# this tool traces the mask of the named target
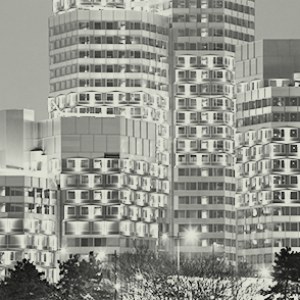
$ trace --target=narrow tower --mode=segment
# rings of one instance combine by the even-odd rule
[[[172,12],[172,42],[173,52],[172,64],[174,68],[171,100],[174,107],[174,151],[175,155],[174,170],[174,200],[173,204],[174,218],[173,235],[181,252],[190,256],[202,254],[224,255],[231,260],[235,260],[235,247],[236,243],[235,226],[235,201],[234,140],[235,118],[234,89],[234,58],[236,45],[254,40],[254,0],[234,0],[230,1],[216,0],[174,0]],[[188,232],[194,233],[193,238]]]

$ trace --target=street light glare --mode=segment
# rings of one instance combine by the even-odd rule
[[[98,251],[97,258],[98,260],[103,261],[105,259],[106,255],[104,251],[100,251],[99,253]]]
[[[167,233],[163,233],[161,237],[162,240],[164,241],[168,240],[168,234]]]
[[[195,228],[189,228],[189,229],[185,231],[184,237],[186,240],[186,241],[190,242],[194,242],[197,238],[199,233],[198,232]]]
[[[139,280],[137,281],[143,280],[143,275],[141,273],[137,273],[136,276],[136,280]]]

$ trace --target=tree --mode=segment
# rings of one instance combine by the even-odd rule
[[[135,247],[133,252],[122,253],[119,258],[119,271],[121,276],[126,278],[133,277],[137,274],[142,274],[145,278],[149,278],[157,275],[158,273],[162,276],[167,276],[176,274],[176,268],[174,263],[172,259],[167,255],[162,253],[158,253],[152,250],[145,246],[141,246],[139,247]]]
[[[119,276],[124,286],[127,299],[131,299],[129,295],[135,295],[140,294],[141,298],[145,297],[145,293],[149,293],[154,295],[164,289],[168,277],[176,274],[176,265],[172,259],[168,255],[150,250],[147,246],[141,246],[139,247],[135,247],[134,251],[130,253],[129,252],[121,254],[119,258],[118,267]]]
[[[120,256],[120,273],[127,283],[126,292],[123,299],[145,299],[149,300],[164,299],[196,299],[200,300],[209,299],[247,299],[239,297],[243,294],[238,292],[242,284],[246,279],[241,278],[241,274],[237,274],[234,266],[224,259],[212,256],[181,260],[180,274],[178,274],[175,262],[167,255],[156,253],[145,247],[139,247],[132,253],[125,253]],[[253,290],[252,295],[258,295],[254,293],[260,290],[256,289],[253,282],[246,290]],[[246,270],[252,270],[249,265],[246,265],[242,275],[246,275]]]
[[[26,259],[21,260],[23,261],[18,261],[13,269],[8,270],[9,275],[1,282],[0,287],[0,294],[4,299],[9,300],[26,300],[59,299],[54,287],[49,284],[44,278],[43,280],[44,273],[38,271],[33,263]]]
[[[234,267],[227,261],[225,259],[214,256],[210,256],[204,257],[205,256],[200,256],[190,259],[186,259],[182,261],[181,266],[181,275],[192,277],[220,278],[226,278],[232,275],[234,271]]]
[[[110,278],[108,278],[109,273],[105,267],[104,263],[97,260],[93,252],[90,252],[88,261],[80,258],[80,255],[71,255],[69,259],[65,262],[59,264],[61,278],[57,285],[62,295],[64,300],[70,299],[74,300],[85,299],[95,300],[102,299],[111,299],[113,290]]]
[[[285,248],[281,249],[280,253],[275,253],[275,263],[273,267],[273,271],[272,276],[275,284],[269,287],[268,291],[262,291],[262,294],[269,296],[265,299],[274,299],[274,297],[278,297],[275,299],[289,299],[292,295],[299,294],[300,267],[300,253],[292,251],[290,247]]]

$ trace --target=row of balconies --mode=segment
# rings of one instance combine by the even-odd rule
[[[100,219],[111,220],[116,219],[114,220],[130,219],[134,221],[140,220],[146,222],[156,222],[159,214],[158,210],[154,208],[148,207],[126,206],[94,206],[89,206],[65,206],[65,218],[69,220],[96,220]]]
[[[164,207],[167,203],[168,196],[165,194],[154,193],[150,193],[139,191],[136,192],[131,190],[108,190],[72,190],[64,191],[65,195],[63,197],[65,203],[74,203],[78,204],[83,203],[94,203],[98,202],[104,205],[117,204],[122,203],[128,205],[135,204],[139,206],[147,206],[147,205],[155,207]]]
[[[200,140],[185,140],[181,139],[176,141],[176,152],[210,152],[208,153],[215,152],[226,152],[233,153],[234,147],[233,143],[235,143],[231,140]]]
[[[95,105],[99,104],[103,104],[104,101],[107,104],[121,104],[126,105],[137,104],[143,107],[148,106],[159,109],[167,111],[168,107],[168,99],[163,97],[159,95],[150,95],[144,92],[132,93],[126,93],[119,91],[110,91],[106,93],[92,92],[87,92],[79,94],[75,93],[70,93],[66,95],[60,95],[50,99],[55,105],[61,108],[71,107],[75,107],[79,101],[83,101],[88,102],[92,101]]]
[[[286,203],[284,204],[293,203],[295,204],[300,202],[300,193],[296,190],[285,190],[281,189],[273,191],[266,189],[265,190],[253,189],[249,192],[247,189],[243,189],[239,185],[237,197],[237,204],[240,206],[247,206],[264,205],[274,203]]]
[[[168,174],[168,170],[166,166],[160,165],[156,163],[149,163],[145,161],[126,160],[120,159],[97,158],[93,159],[81,158],[69,158],[62,161],[62,172],[76,172],[80,173],[84,171],[94,171],[104,173],[124,172],[129,173],[135,173],[141,175],[149,175],[155,177],[163,178],[167,178]]]
[[[293,128],[289,127],[287,128],[280,128],[266,129],[262,129],[255,131],[243,133],[238,133],[236,142],[238,147],[243,146],[253,146],[257,144],[266,143],[268,143],[273,141],[277,142],[278,141],[288,142],[287,143],[300,141],[300,130],[297,128]]]
[[[199,153],[196,153],[192,154],[176,154],[176,164],[179,165],[215,165],[232,166],[234,162],[234,156],[231,154],[227,154],[223,153],[219,154],[214,154],[206,153],[208,154]]]
[[[177,65],[175,66],[182,68],[182,67],[189,68],[197,68],[201,67],[205,68],[213,68],[220,67],[225,68],[229,70],[233,70],[234,63],[234,59],[231,57],[225,57],[209,55],[205,56],[206,55],[200,56],[194,56],[188,55],[182,56],[182,55],[177,57]]]
[[[231,112],[222,111],[218,112],[212,111],[203,112],[187,111],[179,111],[181,112],[176,112],[176,121],[177,125],[186,124],[195,124],[210,123],[208,124],[223,123],[232,126],[233,124],[233,113]]]
[[[65,235],[89,235],[106,236],[114,234],[121,234],[129,236],[134,236],[144,234],[145,236],[149,236],[156,237],[158,233],[158,225],[141,222],[142,221],[135,222],[128,220],[122,220],[118,222],[114,222],[102,220],[94,223],[83,221],[68,221],[64,223],[64,229],[63,231]]]
[[[209,126],[192,126],[182,125],[176,126],[176,138],[195,138],[217,139],[228,138],[226,139],[234,140],[234,136],[231,131],[231,127],[227,124],[217,124],[220,126],[210,126],[213,124],[206,124]],[[214,128],[222,128],[225,130],[219,131],[220,132],[214,130]]]
[[[154,177],[149,177],[137,175],[117,174],[109,175],[88,174],[80,175],[70,175],[63,174],[61,177],[61,189],[71,188],[94,189],[106,187],[117,188],[128,187],[134,190],[144,190],[150,192],[156,192],[169,193],[169,180],[161,180]]]

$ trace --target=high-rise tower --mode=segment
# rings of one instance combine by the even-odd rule
[[[123,116],[127,119],[139,119],[144,122],[156,122],[155,163],[164,173],[166,182],[172,182],[168,219],[170,223],[169,235],[182,242],[181,251],[198,254],[215,252],[228,253],[228,257],[233,260],[235,251],[235,199],[234,148],[234,53],[236,44],[254,40],[254,0],[217,1],[213,0],[169,1],[54,1],[54,15],[50,20],[50,56],[51,88],[49,104],[49,117],[87,115],[96,117]],[[184,231],[191,228],[200,233],[194,245],[187,245],[182,238]],[[167,167],[171,163],[171,173]]]
[[[70,253],[75,251],[85,253],[92,249],[96,252],[104,250],[108,253],[128,250],[138,243],[143,243],[155,249],[158,236],[158,224],[163,229],[169,190],[169,139],[168,50],[169,25],[167,17],[145,11],[135,11],[130,8],[131,2],[115,1],[54,1],[54,14],[50,19],[50,85],[49,116],[54,120],[47,122],[60,123],[61,133],[56,134],[63,136],[58,156],[53,152],[52,160],[57,160],[59,167],[54,169],[54,175],[60,188],[62,209],[61,248]]]
[[[172,37],[171,41],[173,48],[171,61],[173,66],[171,100],[174,111],[174,152],[175,156],[174,169],[174,195],[173,199],[174,223],[172,235],[181,241],[181,251],[193,255],[217,253],[225,253],[230,260],[234,260],[236,238],[235,233],[235,192],[234,147],[235,108],[234,101],[234,54],[236,45],[254,40],[254,0],[174,0],[172,12]],[[185,230],[190,228],[198,234],[195,240],[186,243],[183,237]]]
[[[266,266],[271,267],[275,252],[279,252],[282,247],[291,247],[298,252],[300,248],[299,220],[300,210],[299,146],[300,138],[300,115],[299,111],[300,103],[299,75],[300,65],[300,40],[264,40],[238,47],[236,59],[236,74],[238,91],[237,98],[237,138],[236,142],[237,164],[237,241],[237,255],[239,261],[246,261],[258,267]]]

